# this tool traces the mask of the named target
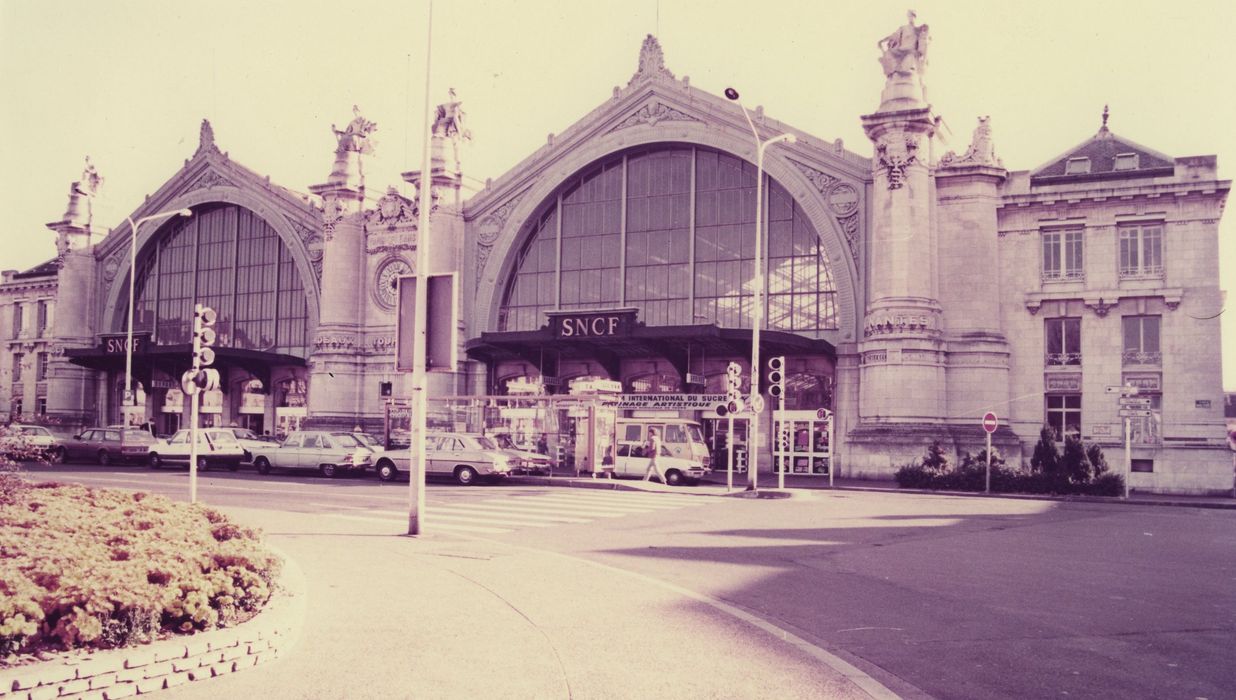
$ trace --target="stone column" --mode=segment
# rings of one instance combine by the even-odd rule
[[[944,339],[947,350],[947,414],[958,426],[959,448],[974,452],[982,450],[983,435],[974,427],[987,410],[1007,419],[1009,412],[1009,346],[1002,327],[1000,308],[1000,273],[998,243],[998,210],[1001,201],[1000,188],[1008,174],[992,148],[990,129],[985,118],[980,119],[972,144],[961,158],[946,153],[936,174],[938,213],[940,280],[940,299],[944,309]],[[1004,452],[1014,438],[1005,419],[994,439]]]
[[[345,130],[334,129],[338,142],[333,168],[326,182],[309,188],[323,200],[323,252],[320,312],[309,363],[309,405],[306,425],[314,427],[350,429],[357,423],[361,408],[363,368],[361,330],[365,300],[364,206],[365,186],[362,156],[372,152],[367,136],[377,127],[354,111],[355,117]]]
[[[70,363],[63,352],[68,349],[91,347],[95,342],[96,327],[94,313],[96,262],[90,240],[91,230],[90,204],[81,183],[75,181],[70,188],[68,206],[61,220],[46,225],[56,233],[59,269],[57,275],[57,303],[52,325],[52,343],[48,367],[47,392],[47,411],[49,417],[75,427],[95,424],[104,420],[102,413],[105,407],[96,398],[96,372]]]

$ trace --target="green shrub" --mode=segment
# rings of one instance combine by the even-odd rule
[[[1059,462],[1061,476],[1073,484],[1084,484],[1090,481],[1090,466],[1085,449],[1080,439],[1070,435],[1065,437],[1064,449]]]
[[[1124,495],[1124,480],[1122,475],[1108,472],[1099,475],[1086,486],[1088,495],[1118,497]]]
[[[1108,466],[1105,457],[1101,448],[1097,443],[1091,443],[1086,450],[1086,455],[1093,471],[1093,475],[1097,478],[1107,472]]]
[[[1054,433],[1050,427],[1044,425],[1040,432],[1040,438],[1034,449],[1030,464],[1034,471],[1041,473],[1054,475],[1059,469],[1060,456],[1056,445]]]
[[[947,470],[949,466],[949,462],[948,457],[938,440],[933,440],[933,442],[929,445],[921,463],[922,467],[926,470],[933,473],[941,473]]]
[[[16,500],[0,508],[0,654],[54,647],[113,647],[150,641],[164,631],[192,631],[234,624],[259,609],[269,599],[280,562],[260,545],[256,532],[233,524],[213,510],[147,494],[88,488],[76,485],[37,484],[23,491]]]

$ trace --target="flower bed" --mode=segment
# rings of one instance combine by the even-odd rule
[[[108,648],[147,642],[164,635],[229,626],[249,618],[270,599],[272,585],[279,572],[280,561],[259,543],[257,533],[229,522],[225,516],[207,507],[177,503],[161,496],[71,485],[39,484],[19,491],[0,505],[0,655],[53,649]]]

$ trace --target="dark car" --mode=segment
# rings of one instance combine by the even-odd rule
[[[81,460],[92,461],[105,466],[113,462],[142,462],[146,461],[150,446],[156,441],[148,431],[134,429],[108,428],[85,429],[79,434],[63,440],[58,447],[55,457],[57,461]],[[120,443],[123,431],[124,443]]]

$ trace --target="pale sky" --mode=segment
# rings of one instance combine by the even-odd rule
[[[24,269],[54,256],[54,235],[43,226],[63,214],[67,192],[90,154],[106,184],[95,221],[114,228],[179,169],[196,148],[201,118],[211,119],[219,147],[234,160],[298,192],[327,179],[335,143],[330,126],[349,122],[353,103],[378,125],[375,156],[366,162],[367,187],[375,196],[419,164],[424,111],[426,2],[205,1],[0,0],[0,213],[0,269]],[[872,154],[858,117],[875,110],[883,81],[875,42],[905,22],[906,2],[826,2],[822,0],[635,0],[611,3],[580,0],[437,0],[433,17],[432,103],[444,101],[448,86],[456,88],[475,140],[463,152],[464,173],[478,182],[497,177],[604,101],[633,75],[644,35],[658,35],[669,70],[716,95],[732,84],[748,106],[822,139],[842,138],[855,153]],[[990,115],[997,152],[1010,170],[1030,170],[1096,133],[1104,104],[1110,105],[1114,133],[1172,156],[1218,154],[1222,179],[1236,173],[1236,101],[1230,67],[1236,2],[919,1],[912,5],[932,36],[926,78],[929,101],[955,133],[947,149],[965,150],[977,115]],[[1236,290],[1236,224],[1229,212],[1221,225],[1222,288]],[[1224,313],[1224,384],[1236,391],[1236,311]]]

